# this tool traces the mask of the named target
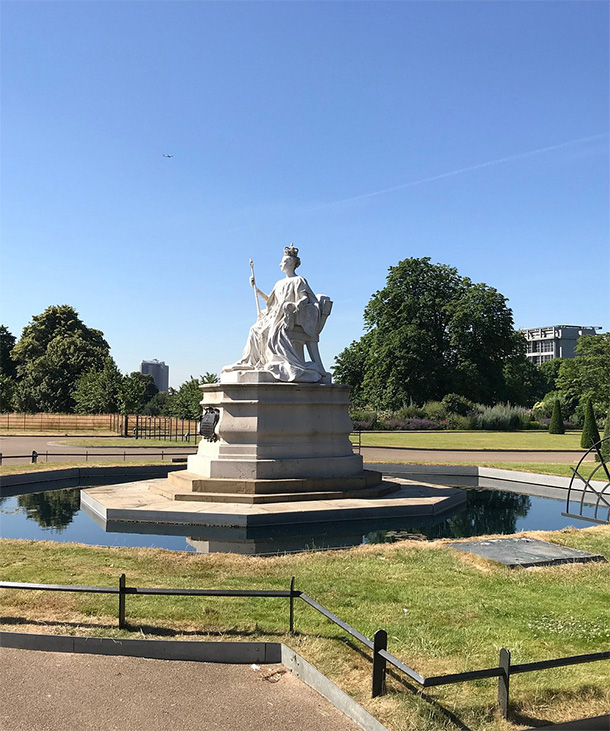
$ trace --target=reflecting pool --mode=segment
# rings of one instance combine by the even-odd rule
[[[579,528],[589,524],[562,516],[565,505],[564,501],[492,489],[466,488],[467,500],[453,510],[430,519],[414,518],[386,519],[242,528],[113,522],[101,525],[94,514],[89,515],[80,506],[80,486],[15,495],[0,498],[0,537],[71,542],[109,546],[153,547],[177,551],[216,552],[230,552],[254,555],[266,555],[307,550],[325,550],[369,543],[385,543],[415,537],[422,539],[471,537],[488,534],[510,534],[524,530],[555,530],[572,525]]]

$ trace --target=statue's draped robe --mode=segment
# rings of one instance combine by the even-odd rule
[[[250,328],[249,336],[240,361],[230,367],[231,370],[250,369],[269,371],[277,380],[284,381],[317,382],[327,374],[314,362],[304,360],[298,353],[289,337],[289,333],[296,325],[304,330],[309,336],[315,337],[319,333],[320,323],[320,313],[316,296],[304,278],[299,276],[285,278],[277,282],[268,298],[266,310],[261,311],[256,323]],[[296,310],[294,315],[286,314],[284,306],[289,303],[295,304]]]

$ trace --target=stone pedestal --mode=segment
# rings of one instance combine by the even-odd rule
[[[198,493],[190,499],[207,499],[203,494],[208,493],[216,497],[220,494],[241,496],[238,501],[261,502],[263,498],[245,499],[245,495],[265,495],[264,502],[287,500],[287,494],[302,495],[302,499],[319,499],[357,490],[369,491],[382,481],[379,473],[363,470],[362,456],[354,454],[349,437],[353,425],[349,417],[349,387],[337,385],[285,383],[274,381],[207,384],[203,386],[202,407],[214,407],[220,411],[216,441],[201,440],[197,454],[189,456],[187,471],[171,473],[169,483],[183,492],[176,492],[176,499],[189,499],[183,491]]]

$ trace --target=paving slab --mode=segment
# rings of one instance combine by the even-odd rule
[[[4,731],[122,731],[191,731],[195,729],[210,731],[303,731],[356,731],[361,728],[335,708],[332,704],[289,672],[283,665],[250,666],[63,653],[0,648],[0,682],[2,686],[2,702],[0,706],[0,728]]]
[[[535,539],[523,537],[488,539],[477,541],[469,541],[449,542],[449,546],[457,550],[474,554],[511,567],[521,567],[544,566],[568,563],[596,561],[605,561],[606,559],[601,555],[566,547]]]

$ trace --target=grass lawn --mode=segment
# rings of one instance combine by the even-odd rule
[[[384,432],[362,433],[362,446],[384,446],[407,447],[426,449],[452,449],[495,450],[499,449],[530,450],[580,450],[580,431],[575,431],[562,435],[552,435],[543,431],[501,432],[473,431]],[[119,447],[123,448],[151,446],[166,447],[197,447],[194,440],[190,442],[167,440],[122,438],[116,436],[105,438],[87,438],[63,440],[60,444],[88,447]],[[352,442],[357,443],[358,439],[357,434],[352,434]]]
[[[571,477],[571,465],[562,463],[524,463],[468,460],[466,452],[463,459],[454,459],[450,461],[424,460],[420,459],[416,461],[400,460],[384,460],[382,464],[422,464],[453,465],[458,464],[462,465],[475,464],[481,466],[503,469]],[[7,464],[0,466],[0,477],[4,474],[14,474],[63,469],[71,467],[97,467],[125,465],[169,464],[172,460],[147,459],[143,457],[138,460],[131,459],[124,461],[98,460],[62,462],[42,462],[34,464]],[[375,462],[366,462],[374,468]],[[593,463],[588,464],[587,469],[593,468]],[[600,473],[599,479],[604,479]],[[576,466],[577,460],[572,465]]]
[[[175,448],[196,450],[200,437],[193,437],[190,442],[182,440],[140,439],[115,437],[86,439],[88,438],[62,440],[56,443],[70,446],[88,447],[118,447],[125,449],[147,447],[158,447],[159,449],[169,447]]]
[[[496,432],[471,430],[473,431],[431,431],[409,432],[381,432],[369,433],[365,432],[361,433],[362,446],[387,446],[450,450],[454,449],[491,450],[509,449],[514,450],[576,450],[581,451],[580,442],[581,432],[574,431],[561,435],[552,435],[545,431]],[[352,440],[357,444],[358,436],[352,433]]]
[[[67,462],[43,462],[32,464],[15,464],[11,465],[7,464],[0,467],[0,476],[7,475],[51,471],[77,467],[101,467],[124,466],[150,465],[171,464],[171,459],[161,460],[144,459],[138,460],[121,461],[102,460],[96,461],[90,460],[86,462],[83,460]]]
[[[1,542],[0,575],[3,580],[115,586],[121,571],[127,574],[127,585],[212,588],[287,588],[293,574],[298,586],[369,637],[381,626],[389,632],[389,650],[424,675],[454,672],[497,665],[500,647],[510,648],[515,663],[606,650],[610,633],[608,618],[610,571],[607,564],[595,563],[515,570],[449,549],[444,541],[366,545],[347,550],[263,558],[224,554],[188,554],[152,549],[111,548],[6,539]],[[511,723],[499,718],[496,708],[497,680],[484,680],[415,692],[389,678],[387,696],[370,700],[370,663],[348,643],[341,630],[299,601],[295,607],[297,637],[287,636],[288,612],[286,599],[127,597],[128,630],[118,630],[116,596],[10,591],[0,593],[0,625],[6,630],[121,637],[173,637],[185,639],[264,639],[284,641],[309,659],[392,730],[411,731],[468,728],[474,731],[505,731],[606,712],[608,707],[608,661],[513,676],[511,684]],[[609,527],[592,528],[531,535],[610,557]]]
[[[416,461],[407,461],[385,460],[378,464],[449,465],[458,465],[463,466],[470,465],[500,469],[572,477],[572,472],[571,467],[576,467],[577,460],[572,465],[563,463],[526,463],[506,462],[462,460],[453,459],[452,461],[446,461],[424,460],[420,459]],[[587,462],[583,474],[588,474],[596,464]],[[599,472],[594,479],[604,480],[605,477],[603,472]],[[367,462],[374,470],[376,462]],[[425,481],[425,476],[422,475],[422,481]]]

